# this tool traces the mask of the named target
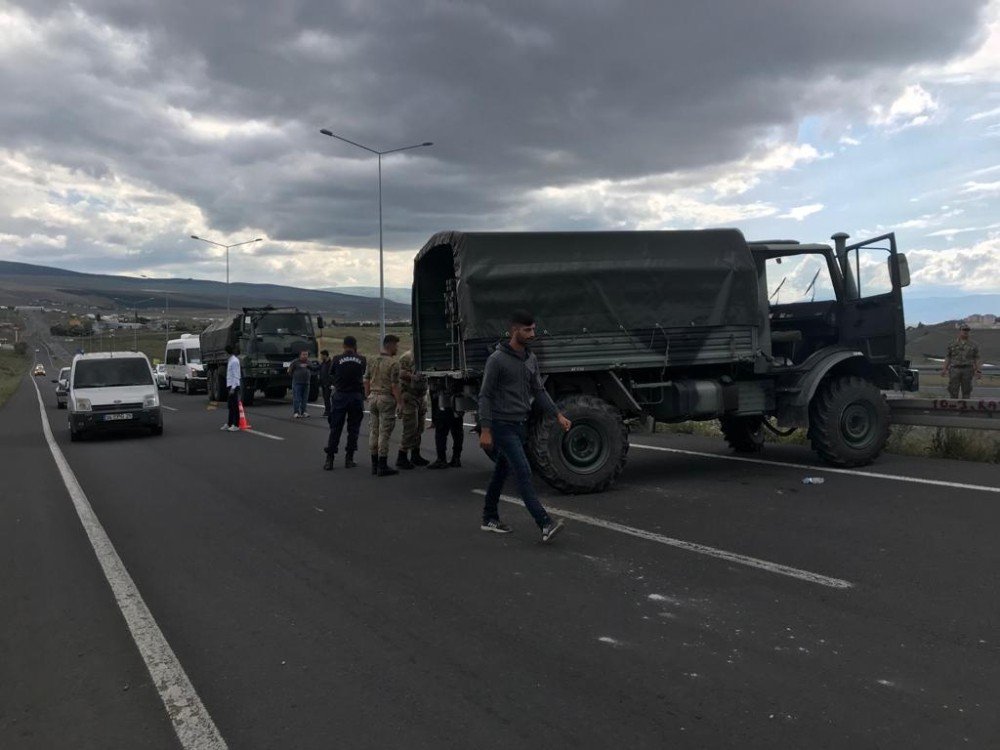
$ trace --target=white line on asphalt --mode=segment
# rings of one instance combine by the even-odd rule
[[[161,403],[161,408],[171,411],[176,412],[180,411],[179,410],[178,408],[169,406],[166,405]]]
[[[159,627],[95,513],[75,475],[53,437],[40,391],[35,384],[43,430],[48,446],[83,526],[128,627],[156,687],[181,745],[186,750],[225,750],[227,745]]]
[[[241,430],[243,433],[255,435],[273,440],[284,441],[286,438],[274,435],[254,429],[250,429],[248,430]]]
[[[953,482],[948,481],[839,468],[768,460],[764,459],[744,457],[642,444],[632,443],[629,447],[634,448],[702,457],[805,470],[889,480],[978,491],[1000,493],[1000,487]]]
[[[546,506],[550,513],[580,522],[681,549],[778,574],[833,588],[846,589],[854,586],[848,581],[831,577],[697,543],[669,537],[649,531],[562,509]],[[522,500],[502,494],[501,499],[510,503],[520,504]],[[472,492],[485,496],[485,490],[477,489]]]

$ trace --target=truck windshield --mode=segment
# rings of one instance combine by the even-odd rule
[[[187,360],[188,364],[201,364],[201,353],[199,348],[190,348],[186,350]]]
[[[768,296],[771,306],[775,305],[814,301],[831,301],[837,299],[826,258],[823,254],[812,253],[806,254],[769,258],[766,262]]]
[[[264,314],[258,320],[256,326],[256,333],[261,334],[294,335],[313,337],[313,328],[310,315],[291,313],[284,314],[280,313]]]
[[[74,389],[142,385],[153,385],[152,373],[145,359],[134,358],[106,359],[85,361],[80,361],[76,363],[73,379],[73,385]]]

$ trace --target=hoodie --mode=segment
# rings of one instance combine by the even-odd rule
[[[520,352],[512,348],[508,342],[502,342],[488,358],[478,399],[478,412],[480,424],[485,427],[492,427],[493,421],[524,422],[529,418],[533,398],[540,406],[547,414],[556,414],[558,409],[541,382],[537,357],[528,350]]]

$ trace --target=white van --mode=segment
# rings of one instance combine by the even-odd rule
[[[152,368],[145,354],[137,352],[105,352],[76,355],[71,368],[67,401],[71,441],[77,441],[87,432],[126,428],[142,427],[150,429],[153,435],[161,435],[163,431],[162,414]]]
[[[168,341],[165,350],[164,361],[166,373],[167,387],[171,392],[175,392],[179,388],[189,395],[199,390],[207,391],[207,381],[205,371],[201,361],[200,339],[198,334],[183,334],[180,338]]]

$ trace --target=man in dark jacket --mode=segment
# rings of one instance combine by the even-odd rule
[[[326,450],[327,457],[323,468],[331,471],[334,467],[334,459],[337,453],[345,422],[347,426],[347,436],[345,468],[355,468],[354,456],[357,450],[358,436],[364,413],[364,399],[363,378],[367,364],[365,358],[357,353],[357,342],[353,336],[345,336],[343,343],[343,353],[333,358],[330,364],[330,378],[334,391],[331,398],[331,407],[329,419],[330,431]]]
[[[532,314],[518,309],[510,317],[510,339],[500,344],[487,360],[479,396],[480,444],[485,451],[495,450],[496,460],[494,472],[486,493],[481,530],[495,533],[508,533],[512,530],[499,520],[498,506],[504,483],[509,473],[513,471],[524,504],[541,530],[543,543],[550,541],[563,527],[563,521],[553,522],[537,498],[532,482],[531,469],[524,448],[527,437],[527,423],[533,399],[548,415],[555,415],[563,430],[568,431],[572,424],[558,409],[542,384],[537,357],[526,348],[535,335],[535,324]]]
[[[322,416],[327,417],[330,415],[331,403],[331,389],[330,374],[331,360],[329,355],[329,351],[324,349],[320,353],[320,358],[319,381],[324,407],[324,411]]]

